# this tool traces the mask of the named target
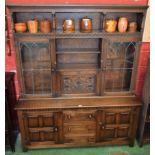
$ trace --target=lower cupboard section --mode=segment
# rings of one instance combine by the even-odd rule
[[[55,109],[45,110],[18,110],[18,115],[19,121],[22,140],[23,150],[26,151],[27,149],[52,148],[74,147],[83,146],[89,146],[112,145],[117,145],[128,144],[133,147],[135,136],[140,106],[135,107],[116,107],[94,108],[82,108],[54,110]]]

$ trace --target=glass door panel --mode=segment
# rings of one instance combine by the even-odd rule
[[[38,42],[32,43],[28,42],[20,43],[20,53],[21,57],[22,71],[24,79],[23,82],[24,82],[24,86],[25,94],[34,95],[43,95],[50,94],[52,93],[51,86],[51,79],[52,81],[51,74],[51,59],[49,47],[49,43],[44,43]]]
[[[136,43],[129,42],[121,43],[117,43],[109,42],[107,47],[108,47],[106,52],[105,77],[105,92],[115,92],[126,91],[130,91],[131,82],[132,76],[132,72],[134,68],[134,59],[136,47]]]

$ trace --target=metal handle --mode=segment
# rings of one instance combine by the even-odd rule
[[[56,72],[56,65],[52,65],[51,67],[51,71],[54,72]]]
[[[69,115],[67,116],[69,120],[71,119],[71,115]]]
[[[105,127],[103,126],[100,128],[105,129]]]
[[[68,129],[69,133],[71,130],[70,126]]]
[[[55,126],[54,131],[57,132],[58,130],[57,126],[56,128]]]
[[[88,118],[89,117],[91,119],[93,117],[92,114],[89,114]]]
[[[99,125],[102,125],[104,123],[100,122],[99,121]]]

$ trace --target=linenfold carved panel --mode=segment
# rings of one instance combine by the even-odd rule
[[[63,78],[62,83],[63,81],[62,86],[62,90],[63,94],[74,94],[89,93],[95,93],[96,88],[95,84],[96,86],[96,75],[94,74],[90,74],[86,75],[64,75]]]

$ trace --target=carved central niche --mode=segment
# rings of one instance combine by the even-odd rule
[[[87,75],[73,75],[71,76],[67,75],[63,76],[63,83],[62,92],[65,94],[72,94],[91,93],[95,93],[96,85],[95,87],[96,83],[96,75],[94,74],[89,75],[91,74]]]

